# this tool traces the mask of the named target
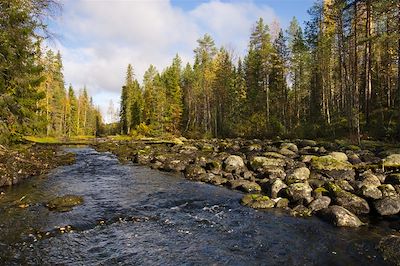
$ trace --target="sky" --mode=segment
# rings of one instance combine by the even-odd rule
[[[132,64],[137,79],[140,83],[145,72],[151,63],[160,71],[170,64],[174,56],[178,53],[184,63],[193,61],[193,50],[197,45],[196,41],[206,33],[210,34],[215,41],[217,47],[225,46],[239,56],[243,56],[246,52],[248,41],[252,27],[261,16],[267,24],[277,20],[284,30],[295,15],[301,23],[308,19],[307,11],[315,0],[238,0],[234,1],[220,0],[67,0],[62,2],[62,12],[50,24],[50,29],[56,37],[49,44],[49,48],[61,51],[64,67],[64,76],[66,85],[70,84],[77,90],[86,86],[96,105],[100,106],[105,122],[111,122],[106,113],[111,99],[116,109],[119,105],[120,93],[125,77],[127,65]]]

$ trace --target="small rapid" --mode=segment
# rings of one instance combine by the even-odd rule
[[[38,265],[169,265],[183,264],[196,265],[210,264],[237,265],[321,265],[386,265],[375,247],[386,230],[381,227],[373,226],[350,229],[336,228],[314,217],[302,219],[292,217],[282,211],[277,210],[259,211],[241,206],[239,202],[243,194],[220,187],[185,180],[178,174],[166,173],[131,164],[121,164],[112,153],[101,153],[87,147],[66,148],[76,154],[76,163],[56,169],[46,176],[33,178],[15,187],[6,189],[0,200],[0,264],[11,265],[29,264]],[[68,212],[54,212],[47,209],[44,204],[53,198],[67,194],[78,195],[84,197],[84,203]]]

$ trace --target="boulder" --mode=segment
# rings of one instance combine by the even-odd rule
[[[227,157],[224,162],[224,170],[227,172],[231,172],[235,171],[239,172],[245,168],[245,165],[243,159],[239,156],[235,155],[231,155]]]
[[[189,179],[197,179],[201,174],[205,174],[206,172],[206,170],[199,165],[197,164],[189,164],[191,165],[187,165],[184,172],[186,178]]]
[[[383,165],[384,167],[393,168],[400,168],[400,154],[394,154],[387,156],[383,161]]]
[[[310,176],[310,170],[306,167],[301,167],[293,170],[286,178],[286,180],[288,184],[302,182],[306,181]]]
[[[280,145],[280,149],[287,149],[295,153],[298,153],[298,146],[297,148],[296,144],[292,143],[283,143]]]
[[[345,191],[335,184],[331,182],[327,182],[327,188],[332,196],[333,199],[336,204],[345,208],[354,213],[359,214],[365,214],[369,213],[370,209],[367,201],[364,199],[353,194],[349,192]]]
[[[375,209],[379,214],[383,216],[392,215],[398,214],[400,211],[400,197],[396,196],[394,197],[387,197],[377,200],[373,202],[373,205]]]
[[[293,151],[286,148],[281,148],[279,151],[280,154],[286,157],[288,157],[293,158],[297,156],[297,153]]]
[[[74,206],[80,205],[84,203],[83,197],[74,195],[66,195],[58,197],[57,197],[51,200],[47,203],[46,202],[46,207],[50,210],[52,210],[60,212],[64,212],[71,211]]]
[[[283,179],[286,177],[286,173],[283,167],[270,166],[265,168],[264,168],[260,170],[262,174],[263,174],[269,178],[272,179],[277,179],[275,178]]]
[[[287,188],[287,186],[282,180],[278,179],[273,179],[275,180],[271,180],[270,185],[268,191],[271,198],[277,198],[279,193],[282,189]]]
[[[275,202],[271,200],[268,196],[264,196],[260,194],[248,194],[244,196],[243,196],[241,200],[242,205],[248,206],[252,208],[261,209],[267,209],[272,208],[275,206]]]
[[[335,170],[345,170],[345,171],[349,170],[353,170],[353,167],[349,162],[341,161],[330,155],[327,155],[318,157],[316,156],[312,157],[311,161],[311,165],[314,169],[319,170],[324,170],[328,171]]]
[[[287,208],[289,204],[289,200],[286,198],[280,198],[276,200],[276,204],[275,207],[278,208]]]
[[[381,181],[379,177],[374,174],[370,171],[367,171],[360,175],[361,186],[360,187],[364,185],[374,186],[377,187],[381,185]]]
[[[346,162],[348,161],[348,157],[345,153],[341,152],[330,152],[332,153],[328,153],[330,154],[328,155],[332,157],[338,161],[342,162]]]
[[[390,197],[397,196],[397,193],[394,187],[390,184],[384,184],[378,187],[378,189],[380,189],[382,193],[382,196],[385,197]]]
[[[352,182],[355,178],[355,172],[353,168],[353,165],[348,162],[338,160],[330,155],[325,155],[327,156],[313,157],[310,162],[313,169],[335,179],[344,179]]]
[[[194,146],[186,145],[184,145],[184,147],[183,145],[179,151],[180,154],[189,155],[191,155],[197,152],[198,150],[198,148]]]
[[[379,188],[375,186],[369,185],[364,185],[360,188],[359,193],[359,194],[363,196],[365,198],[374,199],[378,199],[382,198],[382,193],[380,189],[379,191]]]
[[[237,189],[247,193],[252,192],[260,192],[261,190],[261,186],[255,182],[250,181],[246,180],[230,180],[229,183],[231,188],[233,189]]]
[[[315,198],[319,198],[321,197],[329,194],[329,191],[327,190],[323,187],[318,187],[313,190],[312,195]]]
[[[246,148],[247,151],[251,152],[253,151],[258,152],[262,151],[262,146],[260,144],[254,143],[255,144],[251,144],[248,146]]]
[[[164,163],[164,170],[169,171],[181,172],[184,171],[186,166],[187,162],[177,159],[175,160],[169,160]]]
[[[330,222],[334,225],[340,227],[358,227],[362,225],[364,225],[363,224],[357,216],[345,208],[341,207],[342,206],[332,205],[334,206],[330,206],[327,208],[323,209],[319,212],[322,217],[326,220]]]
[[[362,163],[362,161],[357,154],[352,154],[348,155],[348,160],[351,164],[356,165]]]
[[[313,140],[309,140],[305,139],[303,141],[302,139],[299,143],[300,146],[303,147],[309,146],[312,147],[317,145],[317,142]]]
[[[308,183],[293,183],[295,184],[291,184],[286,190],[288,195],[292,202],[293,201],[305,200],[309,203],[312,199],[311,195],[312,189],[309,185]]]
[[[352,187],[351,184],[346,180],[336,180],[335,183],[337,185],[342,189],[350,192],[354,191],[353,185]]]
[[[322,197],[317,198],[310,203],[308,207],[312,212],[316,212],[326,208],[330,205],[331,201],[331,200],[329,197],[325,196],[320,196]]]
[[[214,174],[218,174],[220,173],[222,169],[222,165],[221,165],[220,161],[216,160],[211,160],[206,163],[206,170]]]
[[[270,151],[271,152],[267,152],[263,153],[263,156],[270,158],[278,158],[283,159],[287,158],[283,155],[279,153]]]
[[[229,181],[225,178],[224,178],[220,175],[214,175],[212,179],[210,181],[211,184],[216,185],[223,185],[227,183]]]
[[[295,217],[310,217],[312,212],[311,210],[303,205],[296,205],[290,212],[290,214]]]
[[[391,235],[386,237],[382,238],[378,246],[378,248],[382,254],[384,259],[390,263],[394,265],[400,265],[400,236],[395,235]]]
[[[140,150],[133,156],[132,160],[134,163],[138,163],[142,165],[146,165],[149,164],[152,159],[152,155],[150,151],[148,150]]]
[[[262,156],[255,156],[250,159],[250,165],[252,169],[252,170],[261,172],[263,168],[264,169],[270,167],[284,167],[286,164],[285,160],[280,158],[269,158]]]
[[[205,152],[212,152],[217,150],[216,147],[215,148],[212,144],[208,143],[203,143],[205,144],[201,145],[201,150]]]

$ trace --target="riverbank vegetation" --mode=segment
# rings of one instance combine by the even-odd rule
[[[44,47],[45,40],[52,38],[47,26],[47,22],[60,11],[60,5],[54,0],[23,0],[21,1],[1,1],[0,6],[0,138],[0,143],[14,143],[21,140],[23,135],[51,136],[55,137],[64,136],[69,137],[79,135],[97,135],[101,122],[101,116],[99,110],[94,105],[85,88],[83,88],[77,97],[72,87],[66,88],[62,71],[63,69],[61,55]]]
[[[396,1],[344,0],[317,1],[309,10],[310,18],[303,29],[295,17],[287,29],[281,29],[276,22],[270,26],[261,18],[256,22],[250,34],[247,54],[242,59],[225,47],[217,48],[211,36],[207,34],[198,40],[198,46],[194,50],[194,63],[183,65],[178,55],[172,61],[171,65],[161,72],[151,65],[145,73],[142,86],[135,78],[132,65],[128,66],[125,83],[122,90],[120,113],[120,131],[126,134],[158,135],[167,132],[184,135],[191,138],[214,137],[222,138],[227,137],[266,138],[276,136],[318,138],[335,138],[346,137],[357,143],[363,138],[395,139],[400,136],[400,36],[400,6]]]

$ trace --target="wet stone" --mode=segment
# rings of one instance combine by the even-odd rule
[[[74,206],[80,205],[84,203],[83,197],[74,195],[66,195],[64,196],[58,197],[53,199],[47,203],[46,202],[46,207],[50,210],[54,211],[63,212],[71,211]]]

